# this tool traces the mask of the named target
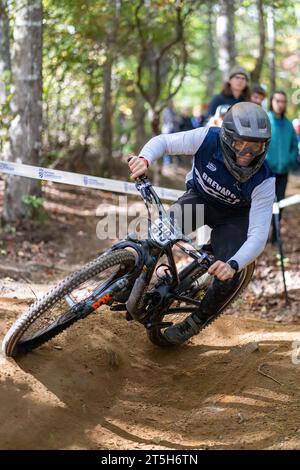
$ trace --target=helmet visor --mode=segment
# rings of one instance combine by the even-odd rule
[[[260,155],[265,151],[266,147],[266,142],[248,141],[244,140],[234,139],[232,142],[232,148],[237,156],[241,157],[244,156],[249,153],[250,154],[254,157],[256,157]]]

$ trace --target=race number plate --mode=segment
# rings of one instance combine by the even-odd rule
[[[157,218],[152,224],[150,229],[151,239],[162,246],[167,245],[171,241],[177,240],[181,238],[181,232],[171,225],[170,220],[166,217],[161,218],[163,219]]]

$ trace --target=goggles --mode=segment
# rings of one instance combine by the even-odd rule
[[[247,141],[243,140],[233,140],[232,145],[233,150],[235,151],[236,155],[241,157],[249,153],[250,154],[254,157],[256,157],[262,154],[266,148],[266,142]]]

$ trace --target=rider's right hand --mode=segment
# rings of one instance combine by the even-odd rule
[[[146,173],[147,171],[148,166],[145,159],[136,156],[132,156],[128,162],[128,165],[132,174],[131,175],[131,179],[135,180],[137,177],[142,175]]]

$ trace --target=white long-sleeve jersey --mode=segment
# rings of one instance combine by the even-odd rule
[[[239,183],[229,172],[224,163],[219,136],[220,128],[209,128],[205,127],[189,131],[171,134],[163,134],[152,138],[142,149],[139,155],[145,158],[150,165],[164,155],[194,155],[192,170],[186,175],[186,181],[193,181],[195,188],[210,201],[219,204],[222,211],[222,205],[234,207],[250,207],[247,239],[231,259],[237,260],[240,270],[254,260],[264,249],[267,239],[272,216],[273,203],[275,199],[275,179],[265,162],[261,168],[247,183]]]

